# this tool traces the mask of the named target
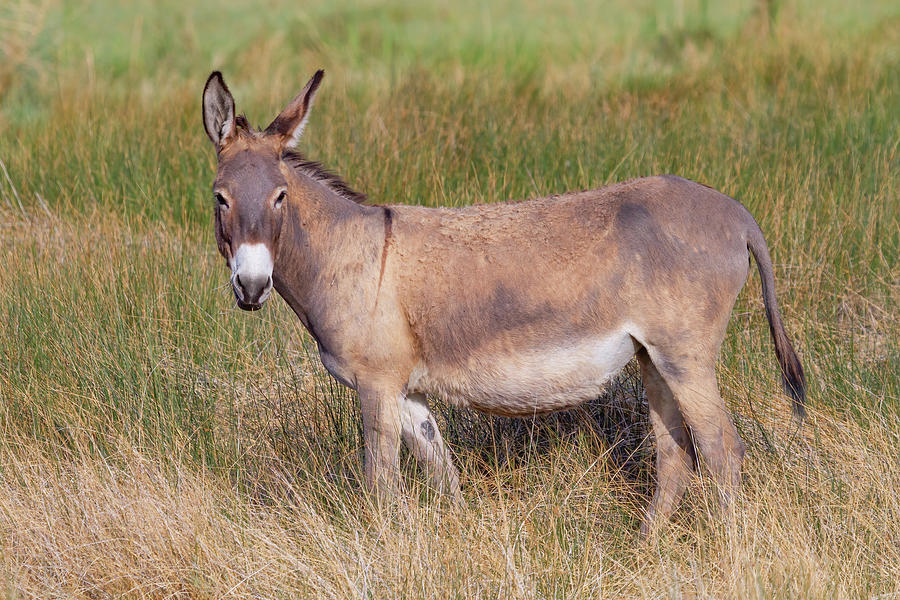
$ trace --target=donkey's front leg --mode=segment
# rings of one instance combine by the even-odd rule
[[[399,445],[402,428],[400,414],[400,408],[403,397],[401,390],[385,385],[361,386],[359,392],[364,433],[365,453],[365,475],[367,488],[380,498],[395,496],[399,490],[400,477],[399,462]]]
[[[401,408],[402,438],[421,466],[427,473],[434,487],[439,491],[447,494],[457,503],[460,499],[459,474],[452,461],[452,456],[449,449],[443,440],[423,394],[409,393],[403,401]]]

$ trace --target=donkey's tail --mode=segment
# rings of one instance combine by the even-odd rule
[[[754,221],[747,234],[747,244],[756,261],[760,275],[763,299],[770,330],[775,346],[775,353],[782,372],[782,382],[786,393],[792,398],[794,414],[801,420],[805,417],[806,381],[802,365],[786,333],[775,295],[775,291],[772,261],[763,235],[759,227]]]

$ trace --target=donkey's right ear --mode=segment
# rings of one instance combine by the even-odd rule
[[[235,106],[233,98],[224,81],[219,71],[214,71],[209,77],[204,88],[202,103],[203,120],[206,132],[210,139],[216,147],[218,151],[231,140],[235,132]]]

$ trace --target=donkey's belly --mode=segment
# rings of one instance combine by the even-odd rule
[[[580,340],[572,342],[559,341],[540,348],[472,356],[465,366],[420,365],[412,372],[407,390],[435,395],[460,406],[468,406],[489,413],[510,416],[527,416],[571,408],[602,394],[606,385],[627,363],[637,350],[631,335],[621,332],[606,337]]]

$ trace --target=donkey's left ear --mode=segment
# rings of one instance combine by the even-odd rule
[[[312,77],[303,89],[274,120],[265,131],[266,135],[281,136],[282,147],[289,148],[296,146],[308,120],[309,114],[316,91],[320,84],[324,75],[324,71],[320,69]]]

